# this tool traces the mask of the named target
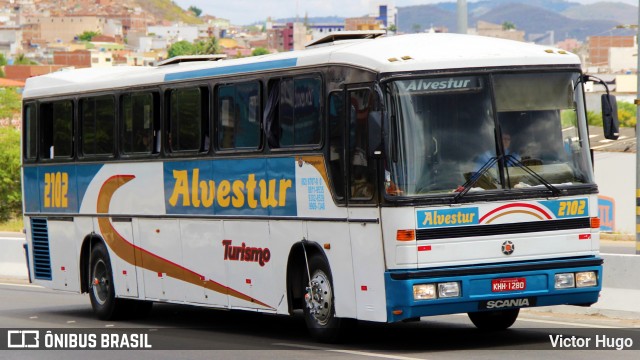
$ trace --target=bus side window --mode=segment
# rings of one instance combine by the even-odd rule
[[[180,153],[181,152],[205,152],[209,150],[209,134],[207,104],[207,90],[203,87],[195,87],[191,88],[183,88],[171,90],[169,98],[169,114],[168,135],[167,144],[170,152]]]
[[[217,91],[218,111],[217,121],[218,149],[224,150],[235,149],[257,149],[260,145],[260,124],[259,120],[260,104],[260,82],[245,83],[226,85],[218,87]]]
[[[41,118],[40,141],[40,157],[44,159],[58,159],[71,158],[73,155],[73,139],[74,135],[73,128],[74,121],[73,120],[74,108],[72,100],[62,100],[48,103],[42,103],[40,109]]]
[[[24,144],[24,158],[28,160],[35,160],[37,157],[37,126],[36,103],[26,103],[24,110],[24,126],[23,124],[24,132],[23,138]]]
[[[329,95],[328,108],[328,122],[329,144],[329,166],[330,174],[334,191],[338,199],[343,199],[345,194],[344,149],[344,144],[345,140],[344,135],[345,130],[344,107],[343,92],[334,92]]]
[[[348,115],[349,113],[349,137],[348,141],[349,145],[349,158],[350,198],[356,200],[372,200],[375,190],[373,179],[373,168],[369,161],[369,123],[376,115],[371,113],[379,110],[376,104],[375,95],[370,89],[357,89],[349,91]]]
[[[158,132],[157,131],[159,124],[157,119],[158,115],[156,108],[157,102],[155,94],[151,93],[134,93],[132,94],[125,94],[122,99],[122,108],[123,120],[121,137],[122,141],[122,149],[124,154],[139,155],[158,153],[159,149],[159,143],[155,136]]]
[[[263,120],[268,142],[271,148],[315,145],[320,144],[321,134],[321,121],[322,79],[317,76],[301,76],[301,77],[273,80],[269,83],[269,95]]]
[[[115,100],[111,95],[85,98],[80,100],[80,107],[81,111],[80,115],[82,147],[81,152],[84,156],[105,156],[113,155],[115,141],[114,137],[115,121]]]

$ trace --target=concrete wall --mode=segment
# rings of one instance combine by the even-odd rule
[[[594,166],[595,178],[601,195],[615,199],[615,226],[614,231],[622,233],[635,234],[636,223],[635,214],[635,153],[605,152],[598,151],[594,153]]]

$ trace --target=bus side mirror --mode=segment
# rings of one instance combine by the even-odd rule
[[[604,133],[605,139],[617,140],[619,136],[619,123],[617,111],[617,104],[616,99],[614,95],[606,94],[601,95],[602,114]]]

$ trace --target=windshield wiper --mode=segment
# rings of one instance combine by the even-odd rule
[[[506,162],[505,160],[506,165],[510,165],[518,167],[537,180],[548,189],[551,191],[553,196],[559,196],[562,192],[562,191],[547,181],[541,176],[533,170],[524,164],[513,155],[505,155]]]
[[[482,166],[479,170],[474,173],[461,187],[460,191],[456,194],[453,200],[453,203],[456,203],[469,192],[469,191],[487,171],[493,167],[502,157],[502,154],[501,156],[489,158]]]

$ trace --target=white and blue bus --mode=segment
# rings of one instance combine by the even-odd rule
[[[23,169],[24,215],[32,281],[47,288],[89,294],[95,314],[103,320],[148,312],[154,301],[283,314],[302,310],[312,336],[331,341],[353,320],[392,322],[442,314],[467,313],[478,328],[501,329],[512,326],[521,308],[565,304],[587,306],[597,302],[602,280],[597,199],[589,147],[582,73],[578,57],[562,50],[485,37],[448,34],[423,34],[383,37],[377,31],[333,34],[304,50],[231,60],[176,59],[151,67],[120,67],[64,71],[28,79],[24,90]]]

